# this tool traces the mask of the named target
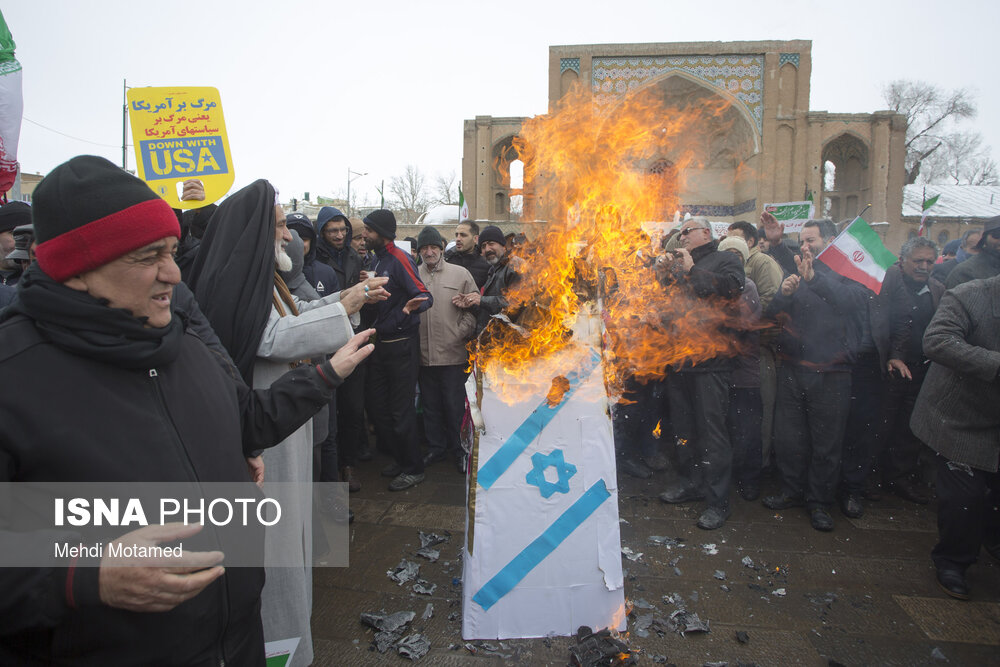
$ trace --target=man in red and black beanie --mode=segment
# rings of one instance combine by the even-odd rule
[[[180,231],[175,214],[143,182],[100,157],[81,156],[57,167],[35,189],[33,211],[38,261],[28,267],[18,285],[18,300],[0,314],[0,377],[31,377],[29,383],[0,383],[0,479],[14,494],[19,483],[63,482],[94,483],[93,497],[104,497],[107,482],[243,482],[252,488],[245,458],[286,438],[332,398],[332,389],[371,349],[354,339],[320,367],[303,365],[287,373],[288,381],[256,393],[226,373],[199,337],[185,334],[186,318],[172,316],[171,297],[180,275],[173,258]],[[183,556],[163,565],[116,567],[109,554],[90,560],[56,556],[56,567],[0,567],[0,664],[38,665],[127,664],[189,665],[206,664],[265,665],[259,596],[264,582],[263,567],[222,567],[227,538],[195,526],[166,525],[111,534],[111,541],[124,545],[170,543],[184,538]],[[45,542],[45,535],[73,536],[55,528],[39,533],[10,533],[0,504],[0,543],[6,549]],[[263,534],[252,536],[263,556]],[[200,539],[206,547],[190,549]]]

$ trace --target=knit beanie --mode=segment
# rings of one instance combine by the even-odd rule
[[[132,251],[169,236],[180,238],[180,226],[175,212],[141,180],[123,170],[104,158],[95,156],[78,156],[56,167],[37,186],[33,194],[32,217],[37,244],[36,255],[39,266],[47,275],[60,282],[104,265]]]
[[[418,234],[416,241],[415,248],[418,252],[423,247],[429,245],[435,245],[443,249],[445,244],[443,239],[439,232],[435,227],[429,226],[424,226]]]
[[[363,223],[383,237],[390,239],[395,239],[397,225],[396,220],[392,212],[386,209],[378,209],[366,215],[363,219]]]
[[[31,223],[31,207],[27,203],[19,201],[12,201],[0,207],[0,233],[11,231],[16,227]]]
[[[492,241],[502,245],[506,245],[506,240],[504,235],[500,228],[494,225],[490,225],[481,230],[478,239],[480,249],[487,242]]]
[[[727,236],[719,243],[718,250],[721,251],[726,251],[732,249],[736,249],[742,257],[743,263],[746,263],[749,257],[749,249],[747,243],[743,238],[734,236]]]

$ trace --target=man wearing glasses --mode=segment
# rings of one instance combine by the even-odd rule
[[[732,356],[717,356],[697,363],[685,362],[668,376],[667,388],[671,420],[678,443],[687,442],[677,448],[681,480],[660,494],[660,499],[669,504],[704,500],[707,506],[696,523],[699,528],[713,530],[721,527],[730,514],[729,499],[732,471],[732,447],[725,427],[729,401],[729,378],[734,365]],[[701,216],[684,222],[680,231],[680,247],[670,255],[658,258],[655,267],[658,278],[671,291],[678,289],[689,298],[708,302],[720,309],[728,308],[741,293],[746,280],[742,260],[732,253],[718,251],[718,241],[713,239],[709,222]]]

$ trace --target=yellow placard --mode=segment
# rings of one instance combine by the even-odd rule
[[[215,87],[147,87],[128,89],[127,99],[139,177],[174,208],[199,208],[222,198],[233,185],[235,177],[219,92]],[[198,179],[204,184],[205,201],[181,200],[181,184],[187,179]]]

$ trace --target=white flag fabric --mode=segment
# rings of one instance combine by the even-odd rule
[[[0,14],[0,194],[6,193],[13,187],[18,170],[17,153],[23,111],[22,74],[21,66],[14,56],[15,44],[1,12]]]

